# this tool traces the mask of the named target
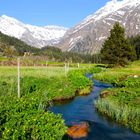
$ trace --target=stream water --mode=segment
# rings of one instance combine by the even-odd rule
[[[51,106],[50,111],[54,112],[56,114],[61,114],[67,126],[71,126],[78,123],[83,122],[88,122],[89,124],[89,130],[90,130],[87,137],[86,138],[82,138],[79,140],[140,140],[140,135],[138,134],[133,133],[131,130],[116,123],[101,115],[97,112],[95,107],[94,102],[99,97],[99,93],[100,93],[102,89],[108,88],[110,87],[111,89],[111,85],[108,85],[98,81],[94,80],[94,83],[93,88],[89,96],[79,96],[75,97],[72,101],[66,103],[56,104],[52,107]],[[90,75],[87,76],[90,78]]]

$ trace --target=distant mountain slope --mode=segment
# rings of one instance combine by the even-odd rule
[[[5,34],[11,36],[15,37],[19,39],[20,39],[28,44],[39,48],[43,47],[47,45],[53,45],[59,42],[60,38],[64,35],[67,29],[67,28],[56,26],[48,26],[42,27],[34,26],[26,24],[23,23],[11,17],[9,17],[5,15],[4,15],[0,17],[0,31]]]
[[[135,35],[140,34],[140,0],[121,0],[123,1],[117,0],[113,0],[109,2],[95,13],[91,15],[86,18],[79,24],[67,31],[62,39],[58,45],[63,51],[71,51],[87,53],[98,53],[100,50],[105,39],[108,37],[110,29],[111,29],[115,22],[119,22],[124,28],[125,26],[127,36]]]
[[[36,62],[36,64],[41,65],[44,63],[46,66],[46,60],[48,61],[67,62],[76,62],[86,63],[93,62],[94,60],[94,58],[90,55],[81,54],[73,52],[63,52],[58,48],[53,47],[55,46],[47,46],[40,49],[41,48],[38,48],[32,47],[28,45],[24,42],[14,37],[11,37],[0,32],[0,65],[2,64],[1,62],[6,59],[2,56],[7,56],[5,57],[10,58],[18,56],[23,56],[25,51],[30,53],[26,53],[26,56],[31,56],[30,58],[28,57],[22,57],[22,62],[26,61],[26,62],[22,64],[25,65],[25,63],[29,65],[33,65],[33,62]],[[63,66],[64,63],[60,63],[62,64],[58,66]],[[7,61],[6,63],[5,61],[5,65],[8,65]],[[13,62],[12,64],[15,65],[17,64]],[[58,64],[54,62],[54,64],[58,65]],[[32,52],[33,54],[34,57],[32,57]],[[10,65],[11,63],[11,62],[9,63]]]
[[[16,51],[19,55],[23,55],[25,51],[26,52],[33,52],[34,53],[39,51],[40,49],[32,47],[28,45],[24,42],[14,37],[11,37],[0,32],[0,52],[4,49],[6,49],[8,47],[13,47],[17,50]]]

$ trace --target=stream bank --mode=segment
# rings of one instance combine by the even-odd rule
[[[138,140],[140,139],[140,135],[138,134],[136,134],[129,129],[121,125],[114,122],[115,121],[110,120],[104,116],[98,113],[93,102],[97,100],[101,91],[102,90],[110,87],[111,88],[113,86],[106,84],[105,84],[96,80],[93,80],[94,84],[93,86],[93,90],[91,92],[88,96],[79,96],[75,97],[72,101],[64,103],[65,104],[59,103],[58,103],[51,107],[50,110],[56,114],[61,114],[64,120],[65,120],[65,124],[68,126],[72,126],[83,122],[87,122],[89,125],[89,131],[87,137],[81,138],[77,140],[81,140],[125,140]]]

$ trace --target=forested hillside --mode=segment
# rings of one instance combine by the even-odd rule
[[[25,51],[26,52],[31,52],[35,53],[39,51],[39,49],[32,47],[28,45],[22,41],[14,37],[11,37],[4,34],[0,32],[0,51],[1,55],[7,55],[5,56],[14,55],[23,55]],[[10,53],[12,52],[12,54],[8,54]]]
[[[14,37],[11,37],[4,34],[0,32],[0,56],[13,57],[20,55],[18,56],[23,56],[24,54],[24,52],[29,52],[34,55],[42,57],[42,60],[44,56],[47,56],[48,60],[53,61],[57,61],[62,62],[66,61],[67,62],[84,62],[86,63],[98,61],[99,63],[99,58],[98,60],[97,55],[83,54],[71,52],[62,52],[61,49],[53,47],[54,46],[47,46],[40,49],[27,45],[26,43]]]

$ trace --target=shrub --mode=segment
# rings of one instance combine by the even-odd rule
[[[76,71],[71,71],[68,73],[68,77],[69,81],[73,84],[76,89],[82,89],[86,88],[86,87],[91,85],[91,81],[87,78],[84,76],[83,72],[79,71],[74,70]]]
[[[46,97],[44,96],[40,97],[40,94],[33,94],[35,95],[25,96],[19,99],[16,98],[18,97],[11,96],[13,95],[6,97],[4,96],[0,98],[0,101],[4,101],[0,103],[0,131],[2,134],[2,139],[9,139],[16,140],[20,139],[24,140],[29,139],[46,139],[50,140],[54,139],[55,140],[56,138],[61,139],[65,133],[66,132],[66,128],[62,119],[60,115],[53,115],[55,114],[49,112],[45,112],[45,110],[49,103]]]

